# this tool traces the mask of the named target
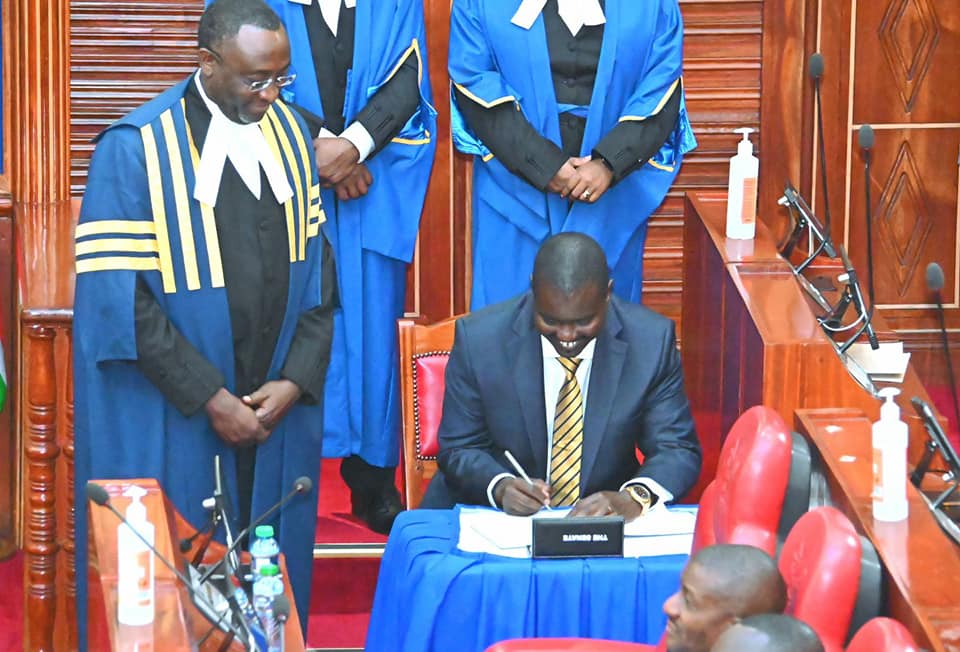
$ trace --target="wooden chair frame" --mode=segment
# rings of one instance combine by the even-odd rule
[[[419,506],[428,482],[436,472],[437,466],[436,456],[422,455],[421,443],[422,439],[421,408],[418,399],[418,377],[416,361],[420,358],[428,356],[448,355],[453,345],[456,316],[433,324],[425,325],[409,319],[398,320],[400,367],[400,378],[403,436],[404,500],[407,509],[413,509]]]

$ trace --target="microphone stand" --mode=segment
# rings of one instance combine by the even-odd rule
[[[783,196],[778,200],[778,204],[787,207],[794,220],[794,225],[793,229],[780,248],[780,253],[784,258],[789,259],[804,230],[808,229],[818,244],[804,261],[794,268],[800,274],[822,251],[831,258],[836,258],[836,249],[831,240],[829,232],[821,225],[805,202],[791,183],[786,182]]]
[[[204,584],[219,568],[223,566],[230,555],[236,555],[236,549],[246,536],[250,532],[287,503],[296,495],[309,492],[312,488],[312,481],[306,477],[302,477],[295,480],[293,489],[280,500],[246,527],[228,547],[223,559],[219,562],[210,566],[200,577],[198,585]],[[228,564],[227,572],[231,572]]]

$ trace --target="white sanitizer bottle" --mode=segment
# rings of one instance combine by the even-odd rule
[[[147,519],[146,509],[140,500],[147,492],[139,486],[132,485],[123,493],[132,500],[125,513],[127,522],[119,525],[117,535],[118,567],[118,605],[117,617],[119,622],[126,625],[138,626],[152,623],[154,619],[154,557],[152,552],[130,528],[135,528],[151,545],[155,545],[155,528]]]
[[[734,131],[743,135],[743,139],[738,144],[738,154],[730,159],[726,224],[726,237],[733,239],[751,239],[755,237],[757,206],[759,160],[753,154],[753,144],[748,138],[753,129],[745,127]]]
[[[908,432],[907,425],[900,418],[900,409],[893,399],[901,392],[894,388],[884,388],[878,393],[885,401],[881,408],[880,419],[872,425],[873,469],[873,517],[879,521],[900,521],[908,517],[908,506],[906,493]]]

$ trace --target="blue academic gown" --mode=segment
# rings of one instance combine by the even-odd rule
[[[85,624],[86,512],[84,485],[90,478],[157,478],[176,509],[197,529],[210,519],[200,503],[214,492],[214,455],[220,455],[225,479],[233,499],[231,514],[238,514],[234,450],[212,430],[204,410],[185,418],[138,369],[133,305],[137,278],[144,280],[170,321],[225,378],[227,390],[234,391],[235,362],[229,312],[213,208],[192,198],[199,155],[184,115],[184,91],[191,77],[129,114],[101,134],[92,161],[76,234],[76,289],[74,331],[75,463],[77,523],[78,613],[82,630]],[[308,475],[315,483],[310,493],[291,502],[272,520],[287,560],[288,574],[303,625],[308,607],[322,431],[319,408],[297,403],[257,451],[252,515],[260,515],[290,490],[296,478]],[[306,124],[291,108],[278,100],[260,123],[270,145],[284,165],[294,197],[283,204],[289,231],[290,268],[288,297],[282,326],[267,379],[278,379],[300,315],[320,304],[321,210],[318,179]]]
[[[423,6],[421,0],[358,0],[355,17],[356,43],[344,101],[345,124],[350,124],[375,92],[390,79],[411,51],[418,61],[420,88],[420,106],[393,141],[365,162],[375,181],[365,197],[344,202],[338,201],[332,189],[321,190],[329,221],[323,227],[336,255],[341,307],[335,315],[331,360],[326,380],[323,457],[345,457],[356,454],[375,466],[387,467],[397,465],[399,454],[399,388],[396,320],[403,315],[407,267],[413,257],[420,218],[435,151],[436,113],[432,106],[426,60]],[[292,69],[298,74],[294,83],[283,91],[285,98],[321,116],[323,112],[302,4],[289,0],[267,0],[286,25],[291,45]]]
[[[625,300],[639,302],[642,284],[642,255],[648,217],[660,204],[678,172],[684,154],[697,146],[682,99],[677,125],[656,155],[607,191],[596,203],[570,203],[556,194],[545,194],[508,170],[471,132],[453,102],[454,141],[459,150],[475,155],[473,183],[473,310],[511,297],[528,288],[534,258],[540,244],[550,235],[571,230],[589,234],[602,245],[611,267],[615,292]],[[528,30],[510,23],[520,0],[454,0],[451,19],[449,69],[451,80],[466,95],[486,107],[512,102],[541,135],[560,145],[559,117],[542,15]],[[603,42],[580,155],[587,155],[619,121],[641,120],[658,112],[681,82],[683,22],[676,0],[606,0]]]

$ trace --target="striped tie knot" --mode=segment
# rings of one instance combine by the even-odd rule
[[[558,359],[565,370],[567,374],[567,378],[574,377],[579,366],[583,359],[579,358],[558,357]]]

